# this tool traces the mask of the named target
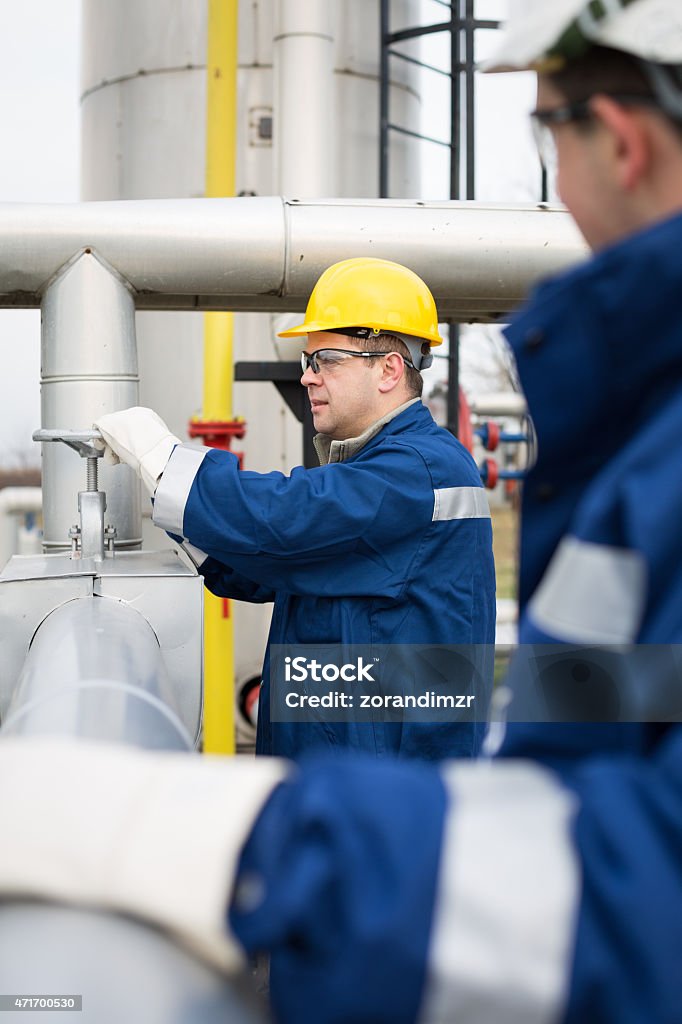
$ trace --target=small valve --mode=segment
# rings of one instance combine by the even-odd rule
[[[485,459],[479,466],[479,472],[484,486],[488,489],[494,489],[500,477],[499,467],[494,459]]]
[[[500,443],[500,429],[498,424],[493,421],[488,421],[475,429],[474,433],[479,437],[484,448],[488,451],[495,451]]]
[[[34,432],[33,440],[43,443],[52,442],[61,442],[71,448],[87,461],[86,479],[86,489],[78,492],[79,523],[72,526],[69,532],[72,559],[86,558],[103,559],[106,551],[113,555],[116,530],[110,525],[104,528],[104,515],[106,508],[106,494],[98,489],[98,461],[104,453],[92,443],[102,438],[100,432],[94,429],[83,431],[44,429]]]

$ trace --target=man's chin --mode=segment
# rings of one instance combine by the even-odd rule
[[[316,432],[325,434],[329,433],[331,425],[327,418],[326,418],[322,409],[318,411],[313,411],[312,416],[313,424]]]

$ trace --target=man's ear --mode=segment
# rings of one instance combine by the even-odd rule
[[[386,356],[384,360],[381,378],[378,386],[380,392],[385,393],[392,391],[400,382],[404,378],[405,372],[405,365],[400,355],[394,352]]]
[[[612,153],[617,181],[625,191],[632,192],[640,184],[650,165],[651,155],[651,141],[646,111],[642,107],[622,105],[612,98],[603,94],[596,94],[590,102],[590,109],[594,115],[610,133]]]

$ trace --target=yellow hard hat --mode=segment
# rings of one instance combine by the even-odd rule
[[[338,262],[327,269],[319,278],[311,294],[303,323],[278,333],[280,337],[295,337],[319,331],[331,331],[355,327],[371,328],[376,334],[386,331],[398,335],[406,335],[428,341],[430,346],[440,345],[443,339],[439,335],[436,305],[428,287],[414,272],[397,263],[375,258],[359,257]]]

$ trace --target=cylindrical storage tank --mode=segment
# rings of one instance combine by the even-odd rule
[[[203,195],[205,178],[207,2],[199,0],[89,0],[83,7],[82,147],[82,198],[104,199],[188,197]],[[297,188],[295,167],[286,166],[286,186],[297,193],[289,198],[377,196],[379,172],[379,0],[305,0],[315,8],[327,8],[332,41],[328,44],[333,82],[327,116],[322,121],[297,111],[311,149],[328,154],[319,182],[308,172]],[[263,195],[280,192],[273,151],[275,94],[273,55],[280,24],[275,15],[275,4],[296,11],[297,0],[245,0],[240,4],[236,192]],[[153,407],[179,436],[185,436],[188,417],[201,409],[203,320],[193,314],[146,313],[137,314],[141,403]],[[288,469],[300,461],[300,428],[272,385],[241,383],[235,386],[234,409],[249,424],[246,438],[241,443],[249,469]],[[390,105],[392,121],[418,131],[419,101],[415,68],[404,61],[391,61]],[[235,360],[277,358],[270,317],[246,315],[235,322]],[[391,139],[391,178],[397,198],[419,196],[419,142],[396,133]],[[392,27],[421,23],[421,6],[417,0],[393,0]]]
[[[207,22],[206,0],[90,0],[83,4],[82,39],[82,171],[81,194],[84,200],[192,197],[204,195]],[[140,404],[152,407],[178,436],[186,439],[188,418],[200,409],[203,374],[203,316],[191,313],[137,313],[138,355],[140,371]],[[149,529],[145,535],[145,547],[164,539],[161,533]]]
[[[83,6],[82,147],[82,197],[87,200],[202,196],[205,188],[207,0],[89,0]],[[305,0],[305,5],[324,21],[329,69],[321,56],[320,70],[325,72],[326,117],[307,117],[303,123],[309,148],[325,156],[314,175],[308,169],[299,182],[295,173],[304,169],[299,155],[287,160],[285,188],[296,193],[289,198],[376,197],[379,185],[380,0]],[[236,193],[272,196],[283,189],[275,168],[273,141],[282,127],[272,121],[281,97],[275,96],[274,53],[281,20],[276,19],[276,4],[285,8],[285,24],[290,28],[298,0],[240,0],[239,14]],[[141,404],[153,407],[179,436],[185,438],[188,419],[202,408],[204,318],[192,313],[137,313]],[[271,382],[240,382],[234,385],[233,412],[247,422],[247,434],[234,447],[244,452],[246,469],[287,471],[302,461],[301,427]],[[270,621],[270,607],[234,604],[237,690],[259,670]],[[273,318],[263,314],[237,314],[234,323],[234,361],[269,361],[280,357]],[[416,69],[404,61],[392,60],[389,102],[392,121],[414,130],[420,128]],[[419,197],[419,142],[394,133],[390,148],[392,190],[398,198]],[[423,15],[420,0],[391,0],[392,29],[419,24]],[[144,547],[163,546],[167,540],[144,519]],[[305,118],[298,109],[287,117]]]
[[[57,735],[127,744],[150,749],[191,750],[193,743],[174,706],[158,640],[148,620],[129,605],[111,598],[90,596],[66,602],[47,615],[34,635],[2,729],[2,735]]]
[[[107,267],[93,253],[85,251],[79,255],[58,274],[45,291],[41,306],[41,422],[44,429],[89,430],[100,415],[138,403],[138,374],[133,297],[131,291],[115,271]],[[86,489],[86,463],[77,453],[58,443],[45,443],[43,447],[42,483],[43,491],[44,547],[46,551],[69,547],[69,528],[78,522],[78,492]],[[141,541],[140,484],[128,468],[103,466],[98,488],[107,492],[106,523],[114,525],[117,531],[116,546],[123,549],[139,547]]]

